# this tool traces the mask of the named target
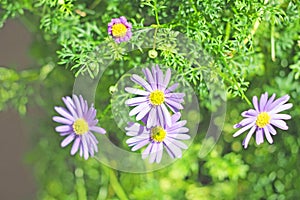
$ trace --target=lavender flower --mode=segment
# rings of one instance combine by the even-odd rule
[[[121,18],[116,18],[112,19],[110,23],[108,23],[108,34],[112,36],[117,43],[119,43],[127,41],[131,38],[132,34],[131,30],[132,28],[132,27],[131,23],[128,23],[126,18],[123,16],[119,17]]]
[[[129,106],[137,106],[130,111],[129,115],[132,116],[136,115],[136,121],[145,120],[148,128],[156,125],[157,121],[166,122],[168,126],[171,126],[171,117],[169,111],[167,107],[174,113],[178,112],[179,110],[184,108],[181,104],[185,95],[182,93],[172,93],[178,86],[178,82],[167,88],[171,77],[171,73],[170,69],[167,70],[165,78],[162,71],[158,66],[152,68],[152,74],[149,68],[143,69],[143,73],[145,74],[147,81],[135,74],[131,75],[131,80],[136,83],[143,87],[145,90],[130,87],[126,87],[125,90],[129,93],[138,95],[142,95],[141,96],[128,99],[125,103]]]
[[[101,134],[105,134],[107,132],[102,128],[97,126],[98,121],[99,120],[95,119],[96,115],[96,110],[92,105],[89,109],[87,101],[82,98],[81,94],[79,97],[73,94],[72,98],[68,97],[69,96],[61,98],[65,104],[67,108],[59,107],[55,107],[55,110],[62,116],[54,116],[53,119],[54,121],[63,124],[54,129],[61,134],[59,135],[67,137],[61,142],[61,147],[64,147],[68,145],[73,141],[74,141],[71,151],[71,155],[74,155],[79,150],[80,157],[84,156],[85,159],[88,159],[90,155],[93,157],[95,152],[98,152],[98,146],[97,148],[98,141],[91,131],[93,131]]]
[[[268,100],[268,94],[267,92],[261,95],[260,102],[258,102],[257,96],[253,96],[253,104],[255,109],[249,109],[248,111],[244,111],[241,115],[246,118],[234,126],[234,128],[242,128],[236,132],[232,137],[235,137],[241,134],[247,130],[250,129],[246,137],[243,142],[244,148],[247,148],[249,142],[255,131],[256,133],[256,142],[258,145],[264,142],[264,136],[271,145],[273,140],[271,135],[276,135],[276,131],[273,126],[277,127],[283,130],[287,130],[289,128],[283,120],[291,119],[291,116],[287,114],[279,114],[279,112],[292,108],[292,104],[290,103],[284,104],[290,99],[289,95],[286,95],[274,101],[276,95],[274,93]]]
[[[131,151],[135,151],[147,145],[146,149],[142,153],[142,158],[144,159],[149,156],[149,162],[151,163],[155,162],[160,163],[164,149],[166,150],[171,158],[180,158],[182,155],[181,149],[187,149],[187,146],[179,140],[186,140],[191,138],[187,133],[189,129],[183,126],[186,124],[186,120],[178,121],[182,115],[179,113],[175,113],[177,114],[172,115],[171,120],[172,123],[169,127],[167,124],[158,122],[158,124],[150,129],[137,123],[129,123],[126,128],[126,135],[133,137],[129,139],[125,142],[130,146],[133,147]]]

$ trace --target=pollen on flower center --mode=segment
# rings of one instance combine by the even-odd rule
[[[266,125],[270,123],[270,119],[271,119],[270,115],[266,112],[261,112],[257,117],[256,121],[256,125],[260,128],[262,128],[266,126]]]
[[[162,127],[158,126],[151,129],[151,139],[155,141],[156,142],[161,142],[165,139],[166,135],[166,132]]]
[[[165,98],[164,93],[160,90],[156,90],[152,92],[151,92],[149,97],[151,104],[156,105],[160,105],[164,102]]]
[[[119,24],[114,24],[112,27],[112,35],[115,37],[124,37],[126,35],[127,29],[125,25],[121,23],[117,23]]]
[[[82,135],[86,133],[86,131],[87,133],[89,129],[88,124],[84,119],[80,118],[78,119],[74,122],[72,127],[73,127],[74,132],[78,135]]]

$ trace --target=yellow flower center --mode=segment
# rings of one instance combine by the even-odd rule
[[[152,127],[151,134],[151,139],[152,139],[156,142],[161,142],[165,139],[166,135],[166,132],[162,127],[158,126],[153,128]]]
[[[164,93],[160,90],[156,90],[152,92],[151,92],[149,97],[151,104],[156,105],[160,105],[164,102],[165,98]]]
[[[261,112],[257,117],[256,121],[256,125],[260,128],[262,128],[266,126],[266,125],[270,123],[270,119],[271,119],[270,115],[266,112]]]
[[[124,37],[126,35],[127,29],[125,25],[121,23],[117,23],[119,24],[114,24],[112,27],[112,35],[115,37]]]
[[[82,135],[88,132],[89,129],[88,124],[84,119],[80,118],[78,119],[74,122],[72,127],[73,127],[74,132],[78,135]]]

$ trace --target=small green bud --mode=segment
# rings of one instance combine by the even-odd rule
[[[110,86],[109,89],[109,93],[112,94],[118,90],[116,86],[114,85],[112,86]]]
[[[148,55],[149,57],[154,59],[155,58],[156,58],[158,54],[156,50],[154,49],[148,51]]]

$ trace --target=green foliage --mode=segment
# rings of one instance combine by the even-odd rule
[[[300,199],[298,178],[300,174],[298,151],[300,145],[298,124],[300,113],[299,103],[300,49],[300,2],[292,0],[226,0],[179,0],[175,1],[141,0],[87,0],[18,0],[12,1],[2,0],[0,12],[0,28],[8,18],[18,17],[36,36],[32,51],[38,63],[35,69],[24,70],[19,72],[9,68],[0,67],[0,111],[10,106],[25,114],[28,102],[36,103],[45,110],[45,119],[33,119],[39,121],[39,128],[33,136],[35,147],[27,157],[32,166],[39,185],[37,199],[102,199],[186,199],[190,200],[209,199]],[[118,129],[111,113],[116,111],[111,103],[123,105],[127,95],[110,98],[124,86],[116,83],[128,70],[145,63],[159,63],[174,70],[185,82],[193,87],[200,102],[201,122],[198,134],[189,149],[183,154],[183,158],[162,170],[145,174],[130,174],[112,170],[92,159],[84,161],[77,154],[74,158],[69,156],[70,146],[62,150],[59,145],[61,139],[51,127],[55,125],[49,121],[54,114],[53,106],[61,104],[60,97],[71,94],[74,77],[82,75],[96,79],[102,76],[98,85],[95,105],[101,125],[108,130],[110,139],[117,145],[125,149],[123,130]],[[265,91],[279,95],[290,94],[294,107],[290,113],[293,118],[288,122],[289,131],[279,131],[274,138],[274,144],[270,145],[265,142],[259,146],[255,145],[252,138],[247,150],[243,150],[241,145],[242,137],[232,138],[233,125],[241,119],[240,114],[243,110],[250,109],[248,97],[259,95]],[[204,157],[199,154],[210,118],[209,109],[215,108],[210,103],[211,92],[221,96],[222,89],[218,85],[224,85],[228,99],[226,120],[220,140],[209,154]],[[124,15],[134,26],[134,34],[129,45],[125,43],[117,44],[107,33],[107,24],[111,19]]]

